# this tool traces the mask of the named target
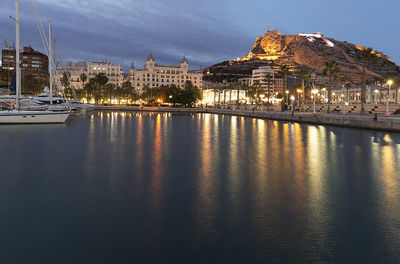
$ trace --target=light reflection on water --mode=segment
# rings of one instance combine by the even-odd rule
[[[81,250],[89,245],[89,252],[96,252],[95,263],[106,263],[118,259],[149,263],[196,262],[203,263],[263,263],[267,261],[288,262],[394,262],[400,260],[400,189],[399,180],[400,158],[400,134],[261,120],[249,118],[203,114],[192,115],[116,112],[97,112],[91,115],[75,117],[65,125],[49,126],[0,126],[0,144],[3,150],[0,161],[0,213],[4,216],[0,220],[0,245],[6,253],[4,259],[8,260],[23,250],[15,263],[26,263],[30,255],[38,262],[70,263],[86,253]],[[68,257],[61,261],[56,257],[64,253],[64,245],[68,245]],[[44,248],[53,253],[45,259],[38,253]],[[27,241],[31,246],[22,248],[19,241]]]

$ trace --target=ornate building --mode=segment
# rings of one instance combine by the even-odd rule
[[[154,88],[159,87],[165,85],[169,85],[174,84],[178,87],[183,88],[186,81],[190,81],[195,86],[202,89],[203,75],[201,72],[191,71],[188,70],[189,67],[187,59],[184,56],[182,59],[179,66],[171,65],[164,65],[156,64],[154,58],[150,52],[143,70],[135,70],[133,62],[129,74],[131,83],[137,91],[142,92],[144,87]]]

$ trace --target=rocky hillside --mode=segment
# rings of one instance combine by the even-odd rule
[[[269,31],[263,36],[257,38],[254,45],[249,54],[242,58],[234,61],[226,61],[212,66],[205,69],[206,79],[217,81],[225,79],[232,80],[251,75],[252,70],[263,65],[271,65],[277,68],[281,65],[289,65],[294,72],[299,68],[304,66],[321,75],[325,65],[325,61],[332,59],[336,60],[339,65],[341,72],[340,77],[342,82],[350,82],[355,84],[361,82],[361,73],[362,69],[361,64],[356,61],[356,55],[360,53],[363,47],[344,41],[338,41],[334,39],[324,37],[321,33],[311,34],[283,35],[276,31]],[[368,75],[370,79],[377,77],[386,77],[400,74],[400,67],[393,63],[390,58],[379,52],[376,52],[378,59],[377,64],[368,68]]]

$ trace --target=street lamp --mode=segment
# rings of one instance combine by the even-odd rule
[[[324,99],[322,103],[325,103],[325,99],[327,96],[327,90],[326,92],[327,89],[326,88],[322,88],[323,93],[324,93],[323,97]]]
[[[142,99],[140,97],[139,102],[139,108],[142,109],[143,109]]]
[[[319,91],[315,89],[313,90],[312,91],[313,96],[312,94],[313,102],[313,111],[315,114],[316,110],[315,101],[315,97],[318,92]]]
[[[289,91],[287,90],[285,91],[287,99],[287,103],[289,103]]]
[[[300,94],[302,93],[302,89],[297,89],[298,99],[298,106],[300,106]]]
[[[294,106],[295,96],[293,95],[290,97],[291,101],[291,110],[294,110]]]
[[[375,92],[374,99],[374,103],[377,104],[378,103],[377,94],[380,92],[378,91],[380,90],[376,89],[373,91]]]

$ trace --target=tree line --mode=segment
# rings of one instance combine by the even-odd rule
[[[114,99],[119,103],[123,100],[127,101],[129,104],[136,103],[139,101],[149,105],[156,105],[164,103],[189,107],[195,105],[202,97],[201,91],[189,81],[184,84],[183,88],[180,88],[175,85],[164,85],[157,87],[151,87],[145,86],[142,92],[140,92],[132,86],[131,82],[125,82],[120,86],[109,83],[107,77],[104,73],[100,73],[91,78],[86,82],[87,78],[86,74],[82,73],[80,79],[83,85],[83,89],[76,89],[76,95],[78,100],[85,98],[89,101],[94,100],[96,104],[110,103]],[[63,73],[61,80],[66,96],[72,98],[73,96],[73,90],[69,82],[68,73]]]

